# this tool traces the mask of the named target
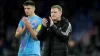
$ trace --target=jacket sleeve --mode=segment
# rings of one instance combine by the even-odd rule
[[[62,26],[63,27],[58,29],[56,26],[57,25],[53,25],[52,24],[51,29],[60,40],[65,41],[69,39],[69,36],[72,30],[71,24],[68,22],[67,22]]]
[[[41,29],[38,33],[37,36],[38,40],[43,41],[46,37],[47,28],[46,27],[42,25]]]

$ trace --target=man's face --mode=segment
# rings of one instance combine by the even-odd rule
[[[62,12],[57,9],[59,8],[52,8],[51,11],[51,18],[55,21],[59,21],[57,20],[61,17],[62,13]]]
[[[32,15],[33,11],[34,13],[35,8],[33,6],[29,5],[25,6],[24,5],[24,10],[27,16],[28,14],[28,16]]]

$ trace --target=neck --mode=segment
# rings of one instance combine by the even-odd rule
[[[36,15],[34,12],[33,14],[28,16],[30,18]]]
[[[62,20],[61,19],[61,18],[62,17],[58,18],[58,21]]]
[[[61,20],[61,16],[60,18],[57,19],[59,20],[54,20],[54,23],[56,23]]]

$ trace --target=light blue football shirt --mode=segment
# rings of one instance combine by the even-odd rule
[[[40,56],[40,41],[38,40],[33,39],[33,38],[28,30],[27,28],[21,37],[20,45],[18,54],[35,54]],[[42,18],[40,18],[40,17],[36,15],[30,18],[29,19],[30,22],[32,26],[32,30],[33,28],[37,33],[40,29],[42,24]],[[23,19],[21,19],[18,26],[23,28],[24,26],[24,22],[21,20]]]

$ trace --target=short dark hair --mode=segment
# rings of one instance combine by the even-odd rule
[[[35,3],[33,1],[29,0],[25,2],[24,2],[23,6],[27,6],[30,5],[35,7]]]

